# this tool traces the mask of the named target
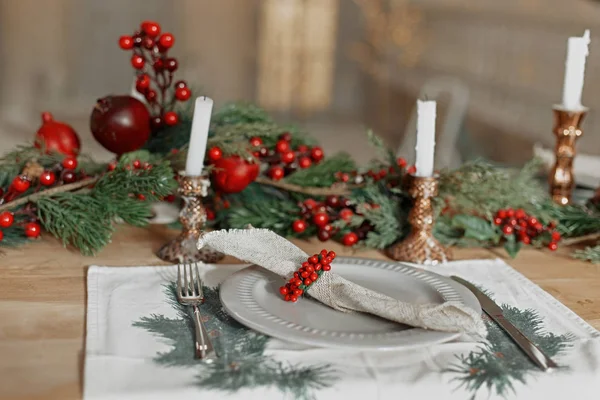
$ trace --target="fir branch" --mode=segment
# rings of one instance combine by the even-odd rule
[[[568,205],[564,206],[558,205],[549,200],[538,205],[536,214],[540,220],[547,223],[553,221],[558,222],[557,230],[565,237],[577,237],[589,234],[593,234],[600,231],[600,213],[581,205]]]
[[[93,184],[98,181],[99,177],[90,177],[92,178],[87,178],[80,181],[55,187],[37,192],[14,200],[0,206],[0,212],[5,210],[12,209],[30,202],[36,202],[45,197],[49,197],[63,193],[73,191]]]
[[[600,264],[600,244],[593,247],[587,247],[583,250],[576,250],[573,255],[574,258],[590,262],[594,264]]]
[[[283,180],[286,183],[298,185],[304,187],[330,187],[337,182],[335,175],[336,172],[351,172],[356,170],[356,164],[347,153],[339,153],[324,160],[320,163],[306,169],[299,170]]]
[[[513,171],[497,167],[480,160],[465,164],[456,170],[443,172],[440,176],[440,194],[439,198],[447,200],[451,210],[461,214],[473,214],[482,215],[491,220],[498,209],[509,207],[522,208],[533,214],[536,209],[536,205],[542,203],[547,199],[547,195],[541,184],[535,177],[540,165],[538,160],[534,160],[525,165],[520,171]]]

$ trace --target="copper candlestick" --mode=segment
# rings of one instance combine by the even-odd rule
[[[179,187],[178,191],[182,197],[185,203],[179,214],[179,219],[183,227],[181,233],[174,239],[162,247],[157,253],[158,257],[166,261],[174,263],[199,262],[213,263],[222,259],[224,255],[210,248],[205,247],[199,248],[197,246],[198,240],[204,233],[202,229],[206,221],[206,211],[202,203],[201,198],[206,196],[210,181],[206,176],[185,176],[181,175],[179,181]]]
[[[414,199],[414,203],[409,215],[408,220],[412,228],[410,234],[402,241],[394,245],[388,249],[388,255],[393,259],[399,261],[407,261],[421,264],[434,265],[447,262],[451,257],[451,251],[447,248],[443,247],[433,236],[434,215],[432,200],[438,193],[438,177],[419,177],[412,175],[408,175],[406,183],[408,192]]]
[[[586,107],[580,111],[570,111],[558,106],[553,107],[554,117],[554,125],[553,132],[557,139],[555,149],[555,163],[552,169],[549,177],[550,193],[554,202],[561,205],[566,205],[570,203],[572,190],[574,186],[573,167],[573,161],[575,154],[575,142],[583,133],[580,126],[588,110]]]

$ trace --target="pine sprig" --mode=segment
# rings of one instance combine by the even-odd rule
[[[495,212],[500,209],[509,207],[522,208],[526,211],[535,214],[536,204],[540,204],[547,199],[547,194],[540,182],[535,178],[540,165],[538,160],[534,160],[527,164],[520,171],[513,171],[494,166],[484,161],[479,160],[465,164],[456,170],[443,172],[440,177],[440,193],[439,198],[445,199],[452,210],[461,214],[480,214],[491,220]]]
[[[600,244],[593,247],[587,247],[583,250],[576,250],[573,255],[574,258],[590,262],[594,264],[600,264]]]
[[[306,169],[299,170],[284,179],[285,182],[307,187],[329,187],[336,182],[335,172],[351,172],[356,170],[356,164],[347,153],[339,153],[323,160],[322,162]]]
[[[161,163],[148,170],[128,170],[122,166],[103,176],[89,192],[65,192],[37,199],[38,217],[44,228],[62,241],[65,246],[72,245],[78,249],[85,255],[93,255],[109,243],[114,229],[113,223],[118,219],[135,226],[145,226],[152,215],[149,200],[155,200],[172,192],[176,185],[168,163]],[[140,201],[133,195],[143,195],[148,201]]]

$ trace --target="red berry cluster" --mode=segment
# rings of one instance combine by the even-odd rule
[[[325,202],[318,202],[310,198],[299,204],[302,218],[295,220],[292,224],[293,231],[297,233],[303,233],[312,222],[318,229],[317,237],[322,241],[328,240],[339,232],[340,228],[335,228],[331,223],[338,220],[342,220],[349,223],[356,212],[355,208],[348,199],[331,195],[326,197]],[[341,237],[342,243],[346,246],[352,246],[360,240],[365,238],[367,233],[373,228],[368,222],[364,222],[355,232],[347,232]]]
[[[279,291],[286,301],[296,302],[301,295],[325,272],[330,271],[332,263],[336,256],[335,252],[323,249],[320,253],[309,257],[307,261],[303,263],[301,267],[298,271],[294,272],[293,276],[285,286],[280,287]]]
[[[494,219],[494,224],[502,227],[502,232],[507,236],[514,235],[516,239],[524,244],[531,244],[532,240],[545,237],[549,238],[548,248],[553,251],[557,249],[561,236],[559,232],[555,230],[556,226],[553,222],[545,226],[535,217],[529,215],[522,209],[513,210],[512,208],[498,210]]]
[[[404,158],[401,157],[396,159],[396,166],[392,165],[388,167],[383,166],[378,170],[370,170],[364,173],[359,173],[355,171],[351,173],[341,172],[336,172],[334,175],[337,181],[345,183],[351,182],[355,184],[360,184],[369,179],[376,182],[387,178],[394,175],[398,175],[399,171],[401,173],[405,170],[407,163]],[[406,173],[413,174],[417,171],[414,165],[406,168]]]
[[[167,56],[169,49],[173,46],[175,39],[171,33],[161,33],[161,28],[158,23],[151,21],[145,21],[141,23],[140,29],[131,36],[127,35],[119,37],[119,46],[124,50],[133,50],[131,63],[136,72],[137,77],[136,84],[136,90],[144,96],[148,103],[152,116],[152,125],[154,129],[160,128],[163,124],[170,125],[176,125],[179,121],[179,115],[173,110],[176,101],[184,102],[190,99],[191,93],[185,81],[178,81],[173,84],[173,76],[178,67],[178,62],[175,58]],[[173,93],[169,96],[169,89],[173,86]]]
[[[324,157],[324,153],[321,147],[309,147],[305,145],[299,145],[294,148],[292,145],[292,136],[288,131],[279,136],[278,140],[273,148],[269,148],[263,145],[263,140],[259,137],[252,137],[249,141],[253,154],[257,158],[262,162],[270,164],[267,173],[268,177],[277,181],[294,172],[299,168],[305,169],[320,162]]]
[[[21,223],[17,224],[23,226],[24,232],[27,237],[33,238],[37,238],[41,233],[41,228],[35,217],[32,217],[33,221]],[[9,211],[5,211],[0,214],[0,228],[9,228],[15,224],[15,214]],[[0,230],[0,241],[4,240],[4,234],[2,230]]]

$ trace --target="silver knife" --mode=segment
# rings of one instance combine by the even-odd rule
[[[451,276],[451,279],[461,284],[470,290],[476,297],[479,301],[484,312],[504,330],[530,359],[540,368],[545,371],[559,367],[551,358],[546,355],[509,321],[504,317],[502,309],[489,297],[471,283],[456,276]]]

